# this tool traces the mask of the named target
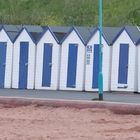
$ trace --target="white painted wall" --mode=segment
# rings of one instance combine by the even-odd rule
[[[20,42],[29,42],[28,63],[28,70],[27,85],[27,89],[32,89],[34,88],[34,84],[35,70],[35,52],[36,50],[34,42],[33,42],[28,34],[25,29],[20,33],[20,34],[14,44],[13,62],[13,68],[12,83],[12,88],[18,88],[19,78],[19,67],[20,51]]]
[[[113,45],[112,50],[112,65],[111,82],[111,90],[114,91],[135,91],[137,90],[135,85],[136,81],[136,75],[137,77],[136,70],[136,47],[125,30],[124,30],[118,38]],[[128,82],[127,86],[129,87],[126,88],[119,88],[119,87],[124,85],[119,85],[118,82],[118,76],[119,62],[119,58],[120,44],[129,44],[129,53],[128,60],[129,58],[128,67]]]
[[[94,44],[99,44],[99,31],[97,31],[90,40],[87,45],[87,46],[90,45],[92,46],[92,53],[90,53],[86,52],[86,56],[89,55],[90,55],[90,63],[87,64],[86,62],[86,71],[85,86],[85,90],[88,91],[96,91],[99,89],[93,89],[92,86],[93,68],[94,70],[93,66],[94,56],[93,58],[94,52]],[[105,91],[109,91],[110,81],[110,58],[111,60],[110,53],[110,46],[108,46],[108,45],[104,38],[102,36],[103,50],[103,70],[102,68],[103,74],[103,90]]]
[[[61,60],[60,75],[60,89],[63,90],[77,90],[81,91],[84,90],[84,81],[85,65],[85,47],[84,45],[74,30],[73,30],[65,40],[62,44],[61,56]],[[78,48],[77,63],[76,80],[76,88],[67,88],[67,74],[68,60],[68,56],[69,44],[72,44],[70,43],[77,44],[78,44]]]
[[[12,59],[13,55],[12,57],[13,53],[13,44],[6,33],[5,30],[2,29],[0,32],[0,42],[7,42],[6,58],[5,73],[5,77],[4,88],[11,88],[11,84],[12,72]]]
[[[39,42],[38,42],[37,46],[37,50],[36,67],[36,72],[35,85],[35,89],[46,89],[57,90],[58,88],[58,79],[60,63],[60,46],[56,41],[53,36],[50,32],[51,31],[47,30]],[[44,43],[51,43],[53,44],[52,48],[53,46],[52,53],[52,64],[51,79],[51,83],[50,87],[44,87],[42,86],[42,82],[43,66],[43,61],[44,47]]]
[[[138,91],[140,94],[140,43],[137,47],[138,51]]]

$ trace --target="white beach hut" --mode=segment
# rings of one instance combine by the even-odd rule
[[[88,91],[98,91],[98,87],[99,69],[99,28],[95,28],[89,39],[87,43],[86,50],[86,68],[85,85],[85,90]],[[118,32],[119,32],[120,28],[104,27],[103,30],[102,42],[103,46],[102,52],[103,54],[103,63],[102,67],[103,75],[103,91],[109,91],[110,89],[110,82],[111,64],[111,46],[113,39]]]
[[[68,28],[64,30],[64,28],[60,27],[48,27],[44,29],[44,31],[41,36],[37,44],[37,50],[36,67],[36,72],[35,85],[35,89],[44,89],[57,90],[58,88],[59,75],[60,63],[60,49],[61,51],[60,41],[64,35]],[[60,29],[60,31],[57,30]]]
[[[84,28],[80,27],[72,27],[65,37],[62,43],[61,48],[61,58],[60,75],[60,90],[75,90],[80,91],[84,90],[84,86],[85,68],[85,43],[84,36],[87,36],[87,34],[89,31]]]
[[[35,70],[35,62],[36,44],[36,40],[38,36],[43,30],[41,27],[29,26],[24,26],[19,33],[16,38],[14,42],[14,50],[13,63],[13,67],[12,84],[12,88],[27,89],[32,89],[34,88]]]
[[[113,44],[112,53],[112,63],[111,82],[111,90],[114,91],[131,91],[136,92],[137,90],[137,69],[137,49],[136,45],[138,38],[139,31],[138,31],[137,27],[131,26],[127,26],[123,28],[122,29],[119,33],[114,40]]]
[[[139,41],[138,39],[137,44],[138,52],[137,50],[138,54],[138,59],[137,57],[138,63],[138,91],[140,94],[140,27],[137,27],[138,31],[139,29],[139,33],[138,37],[139,35]]]
[[[0,31],[0,88],[11,88],[12,74],[12,66],[13,50],[13,40],[15,36],[15,33],[17,36],[17,29],[15,28],[11,25],[3,25]]]

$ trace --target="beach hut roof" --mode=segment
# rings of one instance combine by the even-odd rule
[[[125,30],[131,39],[134,44],[136,45],[138,43],[140,36],[140,32],[136,26],[126,26],[121,29],[121,30],[116,36],[113,41],[113,44],[124,30]]]
[[[74,30],[79,37],[80,39],[83,43],[84,44],[86,45],[88,39],[94,29],[93,27],[82,27],[76,26],[74,27],[75,26],[71,27],[69,31],[64,37],[61,43],[65,40],[70,33]]]

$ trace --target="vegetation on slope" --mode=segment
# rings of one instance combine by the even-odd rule
[[[99,13],[99,0],[0,0],[0,21],[1,23],[12,24],[28,24],[49,25],[68,25],[93,26],[98,25]],[[106,26],[110,26],[131,25],[140,25],[140,0],[103,0],[103,24]]]

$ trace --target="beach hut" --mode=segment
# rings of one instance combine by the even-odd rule
[[[113,42],[112,53],[112,62],[111,81],[111,90],[114,91],[131,91],[136,92],[137,90],[137,69],[137,49],[136,44],[138,40],[139,32],[136,26],[127,26],[123,28],[122,29],[119,33],[115,38]]]
[[[139,34],[139,39],[137,43],[138,53],[138,91],[140,94],[140,36]],[[137,28],[139,31],[140,34],[140,27],[137,27]]]
[[[85,65],[85,40],[88,38],[89,32],[88,28],[80,27],[72,27],[69,32],[65,36],[61,46],[61,58],[60,75],[60,90],[75,90],[80,91],[84,90]]]
[[[12,65],[13,49],[13,40],[15,36],[16,33],[17,35],[17,29],[16,29],[11,25],[3,25],[0,31],[0,88],[11,88],[11,84],[12,72]]]
[[[94,29],[93,32],[90,37],[87,43],[86,50],[86,66],[85,83],[85,90],[88,91],[98,91],[98,87],[99,69],[99,29],[98,27]],[[118,32],[119,28],[104,27],[103,30],[102,43],[103,47],[102,51],[103,55],[103,64],[102,68],[103,74],[103,90],[105,91],[109,91],[110,89],[110,79],[111,61],[111,45],[113,37]]]
[[[138,50],[138,91],[140,94],[140,38],[137,44]]]
[[[43,31],[42,27],[38,26],[31,26],[27,25],[23,27],[18,34],[14,42],[14,48],[13,63],[13,67],[12,84],[12,88],[27,89],[33,89],[34,87],[35,69],[35,64],[36,46],[36,41],[38,37],[41,33]]]
[[[37,44],[37,50],[36,67],[36,72],[35,85],[35,89],[44,89],[57,90],[58,88],[59,75],[60,67],[60,52],[61,48],[60,46],[60,42],[63,37],[65,33],[68,29],[67,27],[65,31],[63,27],[47,27],[43,29],[45,30],[44,31],[41,36]]]

